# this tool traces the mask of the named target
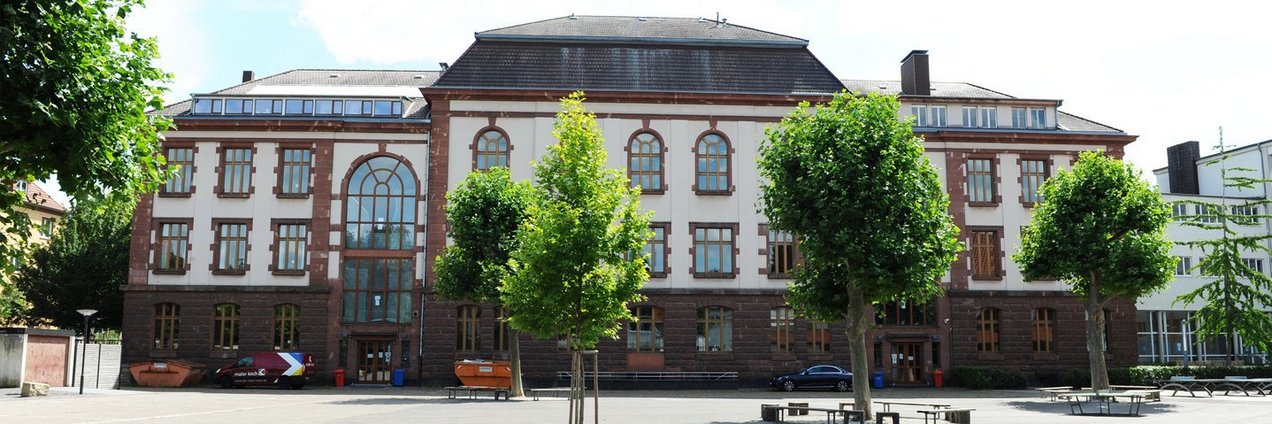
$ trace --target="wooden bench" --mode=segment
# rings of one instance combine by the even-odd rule
[[[571,389],[567,387],[555,387],[553,388],[534,388],[528,390],[532,396],[533,400],[538,401],[542,394],[553,393],[560,393],[564,396],[569,393]]]
[[[912,406],[927,407],[933,409],[951,408],[951,405],[947,404],[924,403],[920,402],[883,401],[876,401],[873,401],[883,406],[884,412],[891,412],[891,405],[899,405]]]
[[[761,420],[769,422],[783,422],[786,414],[793,415],[806,415],[810,412],[822,412],[827,414],[826,421],[829,424],[833,424],[852,422],[857,422],[866,423],[865,411],[810,407],[792,406],[783,406],[779,404],[761,404]]]
[[[930,420],[933,424],[937,424],[941,420],[941,416],[944,415],[946,420],[959,424],[970,424],[970,412],[976,410],[969,408],[933,408],[935,409],[919,410],[918,412],[924,415],[924,423],[927,424]]]
[[[467,394],[469,399],[476,399],[477,393],[484,392],[493,392],[495,400],[499,400],[502,395],[504,401],[509,400],[510,389],[505,387],[481,386],[453,386],[444,388],[448,391],[448,399],[456,399],[458,394],[462,392]]]

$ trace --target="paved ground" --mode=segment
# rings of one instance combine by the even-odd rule
[[[43,423],[52,424],[105,423],[277,424],[300,423],[452,423],[456,424],[523,423],[561,423],[567,420],[567,401],[561,398],[519,399],[508,401],[447,399],[443,390],[410,388],[319,388],[298,391],[257,389],[245,390],[224,390],[209,388],[171,389],[91,390],[80,397],[73,388],[56,388],[48,398],[18,398],[16,389],[0,389],[0,423]],[[1218,396],[1214,398],[1164,397],[1163,402],[1144,404],[1142,417],[1097,417],[1068,415],[1068,404],[1047,402],[1029,391],[972,391],[948,389],[887,389],[874,392],[876,399],[929,401],[976,409],[972,416],[974,423],[1169,423],[1272,423],[1272,397]],[[849,399],[837,393],[817,392],[784,393],[746,390],[740,391],[625,391],[601,392],[601,423],[714,424],[739,423],[758,424],[760,403],[804,401],[815,407],[836,407],[839,401]],[[825,423],[824,414],[794,418],[794,422]],[[917,416],[912,410],[902,410],[903,415]],[[587,414],[591,423],[591,401]]]

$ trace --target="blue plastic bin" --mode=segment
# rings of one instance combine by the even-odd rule
[[[394,369],[392,376],[392,386],[400,387],[404,385],[405,369]]]
[[[884,388],[884,377],[883,372],[879,371],[875,371],[873,375],[873,387],[878,389]]]

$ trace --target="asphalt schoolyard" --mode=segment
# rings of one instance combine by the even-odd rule
[[[476,399],[448,399],[445,390],[421,388],[346,388],[314,387],[303,390],[251,389],[227,390],[204,387],[176,389],[89,390],[79,396],[75,388],[53,388],[49,397],[19,398],[16,389],[0,389],[0,423],[190,423],[194,424],[297,423],[473,423],[561,423],[567,421],[568,400],[550,395],[535,401],[527,397],[496,401],[487,393]],[[946,387],[942,389],[886,389],[873,391],[875,400],[930,402],[975,409],[971,416],[973,423],[1232,423],[1272,423],[1272,396],[1219,395],[1212,397],[1171,396],[1167,391],[1160,402],[1144,403],[1139,417],[1074,416],[1067,403],[1049,401],[1033,391],[972,391]],[[840,401],[851,401],[851,393],[813,392],[788,393],[753,390],[669,391],[606,391],[601,387],[600,423],[715,424],[738,423],[759,424],[761,403],[807,402],[813,407],[837,408]],[[825,414],[813,413],[805,417],[788,417],[788,422],[825,423]],[[915,407],[898,407],[906,422],[921,422]],[[593,422],[592,399],[587,400],[586,422]],[[1121,412],[1125,405],[1114,405],[1114,412]]]

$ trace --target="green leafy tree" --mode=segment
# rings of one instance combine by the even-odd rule
[[[458,187],[447,194],[446,216],[449,222],[448,236],[453,242],[438,258],[436,268],[436,289],[441,296],[449,299],[501,305],[499,289],[509,272],[508,261],[510,255],[517,247],[516,235],[529,210],[534,198],[533,188],[526,182],[512,182],[508,169],[503,167],[470,173]],[[509,331],[506,335],[510,352],[512,373],[512,396],[523,396],[518,337],[516,331]]]
[[[1106,156],[1101,152],[1089,151],[1082,153],[1072,170],[1062,170],[1042,185],[1041,192],[1044,201],[1036,206],[1028,229],[1023,235],[1021,249],[1012,256],[1026,280],[1057,278],[1068,284],[1071,290],[1083,299],[1087,316],[1086,333],[1092,388],[1107,389],[1109,384],[1105,355],[1106,350],[1104,305],[1117,298],[1134,300],[1164,288],[1172,277],[1176,261],[1169,253],[1171,243],[1164,234],[1171,211],[1158,192],[1143,179],[1133,165]]]
[[[16,181],[42,181],[56,174],[62,189],[77,200],[117,191],[130,197],[140,192],[154,191],[155,184],[167,179],[158,148],[159,133],[171,127],[167,120],[147,115],[146,110],[162,108],[162,85],[170,76],[150,64],[159,55],[155,41],[126,32],[124,19],[141,0],[9,0],[0,4],[0,174],[0,211],[11,211],[22,204],[23,196],[11,184]],[[12,267],[10,258],[22,257],[22,243],[29,225],[24,214],[0,212],[0,266]]]
[[[852,366],[856,404],[870,410],[866,334],[875,324],[866,306],[905,299],[926,302],[941,293],[939,281],[959,252],[958,231],[948,211],[949,200],[933,167],[923,155],[923,140],[913,134],[910,122],[896,119],[900,105],[895,97],[872,95],[861,99],[842,92],[826,104],[811,108],[804,102],[775,128],[767,131],[767,140],[759,147],[759,174],[769,182],[761,187],[763,211],[773,228],[797,234],[804,259],[786,298],[799,311],[823,322],[845,321]]]
[[[516,238],[519,245],[510,262],[512,273],[502,286],[502,300],[511,311],[510,326],[542,338],[565,337],[572,356],[571,422],[582,423],[583,366],[582,351],[595,349],[600,338],[616,338],[621,321],[634,319],[626,304],[644,299],[638,292],[648,279],[644,260],[629,256],[641,251],[649,236],[647,213],[639,212],[639,189],[632,188],[622,169],[606,169],[606,153],[602,137],[594,116],[583,107],[583,92],[576,92],[561,100],[562,110],[557,114],[553,134],[559,142],[550,146],[543,160],[535,165],[536,187],[538,202],[531,206],[529,217]]]
[[[132,214],[135,205],[132,201],[107,198],[79,202],[67,213],[47,246],[36,249],[32,255],[32,260],[22,267],[15,280],[16,284],[26,295],[31,307],[25,314],[27,323],[49,323],[62,328],[80,328],[84,319],[75,309],[97,309],[94,327],[99,328],[119,329],[122,323],[123,294],[120,288],[127,283]]]
[[[1221,178],[1224,182],[1224,195],[1219,202],[1191,200],[1179,202],[1175,204],[1194,205],[1203,213],[1181,217],[1180,224],[1219,234],[1218,238],[1177,243],[1201,251],[1203,255],[1197,268],[1201,275],[1213,279],[1200,287],[1176,298],[1176,303],[1202,304],[1195,314],[1197,321],[1196,333],[1206,338],[1225,340],[1229,361],[1234,361],[1237,351],[1235,335],[1239,335],[1247,345],[1254,346],[1264,352],[1272,352],[1272,317],[1265,311],[1272,306],[1272,279],[1261,270],[1252,268],[1243,258],[1253,255],[1265,257],[1272,255],[1267,243],[1272,237],[1265,232],[1263,220],[1272,216],[1262,212],[1271,202],[1264,199],[1229,199],[1226,194],[1228,189],[1253,190],[1272,182],[1272,180],[1256,177],[1259,171],[1249,168],[1224,166],[1225,154],[1219,159],[1207,162],[1207,166],[1219,165]],[[1256,231],[1241,231],[1251,227]]]

